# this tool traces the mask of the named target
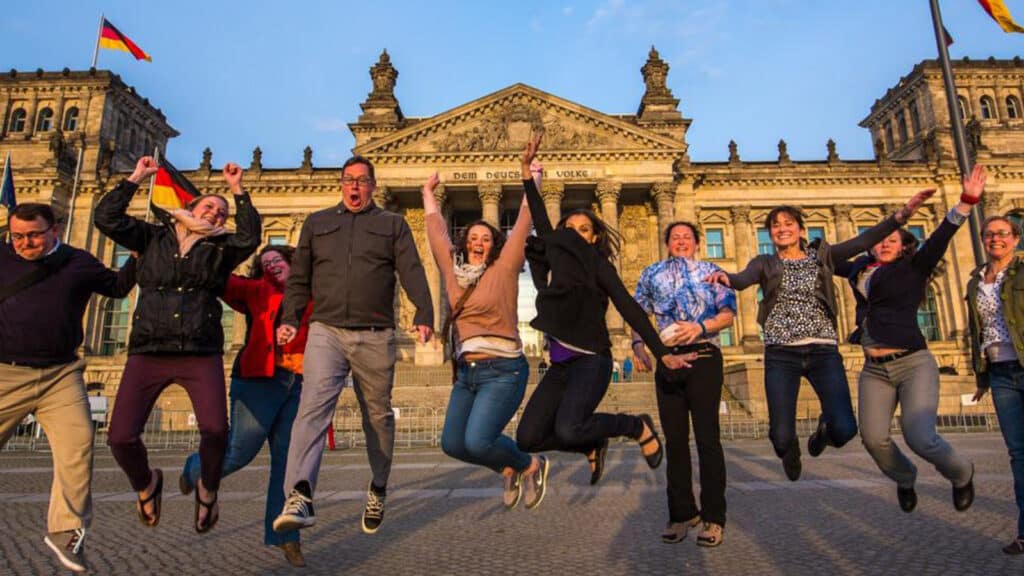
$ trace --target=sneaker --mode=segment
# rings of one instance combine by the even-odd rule
[[[828,444],[828,436],[826,422],[822,414],[819,418],[819,422],[816,430],[808,439],[807,445],[808,453],[813,457],[818,457],[825,449]]]
[[[362,531],[367,534],[373,534],[378,530],[383,520],[386,498],[385,494],[376,492],[371,481],[367,491],[367,499],[362,518]]]
[[[287,542],[277,545],[282,550],[287,561],[293,567],[305,567],[306,565],[301,549],[300,543],[296,541],[297,542]]]
[[[517,505],[521,498],[522,494],[522,480],[523,472],[513,471],[511,475],[502,476],[504,485],[503,492],[503,503],[506,509],[513,509]]]
[[[74,572],[83,572],[87,570],[84,559],[83,547],[86,531],[83,527],[73,530],[48,534],[44,539],[45,544],[54,552],[60,562],[65,568]]]
[[[897,486],[897,496],[899,505],[902,511],[909,513],[915,509],[918,501],[916,491],[913,485],[907,488]]]
[[[1017,555],[1024,554],[1024,537],[1018,536],[1012,543],[1002,548],[1003,552],[1010,555]]]
[[[316,522],[313,506],[312,499],[296,487],[291,491],[279,516],[273,521],[273,528],[275,532],[281,533],[313,526]]]
[[[672,544],[682,542],[687,537],[688,531],[691,527],[696,527],[701,521],[699,514],[689,520],[682,522],[669,522],[661,534],[661,538],[664,543]]]
[[[795,482],[799,479],[802,471],[801,457],[799,443],[794,439],[793,443],[782,457],[782,462],[785,473],[788,479]]]
[[[701,530],[697,538],[697,542],[698,546],[707,547],[716,547],[722,544],[724,528],[719,524],[711,522],[704,522]]]
[[[524,505],[526,509],[532,509],[538,506],[544,498],[547,488],[547,482],[550,465],[548,459],[544,456],[538,456],[539,464],[538,468],[535,472],[524,474],[525,478],[524,496],[525,500]]]
[[[974,467],[972,463],[972,472],[967,484],[962,487],[953,486],[952,493],[952,497],[955,509],[960,512],[965,511],[972,505],[975,495],[973,480],[974,474]]]

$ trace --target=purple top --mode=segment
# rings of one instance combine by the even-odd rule
[[[549,350],[550,358],[552,363],[563,363],[588,354],[570,349],[558,341],[557,339],[549,337]]]

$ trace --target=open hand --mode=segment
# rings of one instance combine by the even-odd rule
[[[963,180],[963,196],[975,200],[970,204],[977,203],[983,192],[986,181],[986,172],[984,166],[980,164],[976,164],[969,176],[965,176]]]
[[[698,357],[697,351],[684,354],[671,354],[663,356],[661,359],[665,366],[674,370],[684,368],[689,368],[693,367],[690,363]]]

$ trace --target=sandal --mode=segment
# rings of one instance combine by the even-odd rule
[[[642,414],[638,416],[645,424],[651,435],[645,440],[637,439],[641,449],[652,442],[656,443],[658,448],[653,454],[646,454],[642,453],[648,465],[652,469],[657,469],[663,458],[664,452],[662,444],[659,438],[652,419],[649,414]]]
[[[163,480],[162,469],[155,469],[151,473],[156,476],[156,484],[153,492],[146,498],[138,498],[136,510],[139,519],[142,524],[148,527],[156,527],[160,519],[161,511]],[[145,506],[152,502],[153,504],[153,511],[152,516],[145,513]]]
[[[698,546],[707,547],[717,547],[722,543],[723,537],[724,527],[718,524],[711,522],[704,522],[700,533],[697,538],[697,542]]]
[[[212,529],[216,524],[219,518],[219,511],[215,512],[213,507],[217,505],[218,499],[216,494],[211,502],[204,502],[200,496],[200,492],[197,487],[195,491],[194,526],[197,533],[205,533]],[[201,525],[200,520],[200,508],[205,508],[207,512],[205,520]]]
[[[609,440],[605,438],[598,447],[591,452],[587,454],[588,461],[592,467],[590,481],[590,485],[596,485],[602,477],[605,467],[607,453],[609,445]]]

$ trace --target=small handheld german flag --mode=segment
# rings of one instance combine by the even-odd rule
[[[122,33],[112,24],[107,19],[103,18],[98,41],[99,46],[103,48],[125,51],[130,53],[138,60],[144,60],[151,63],[151,57],[134,43],[134,42]]]
[[[160,165],[154,181],[151,198],[154,205],[169,211],[184,207],[195,198],[201,195],[191,182],[179,172],[162,156],[159,161]]]

